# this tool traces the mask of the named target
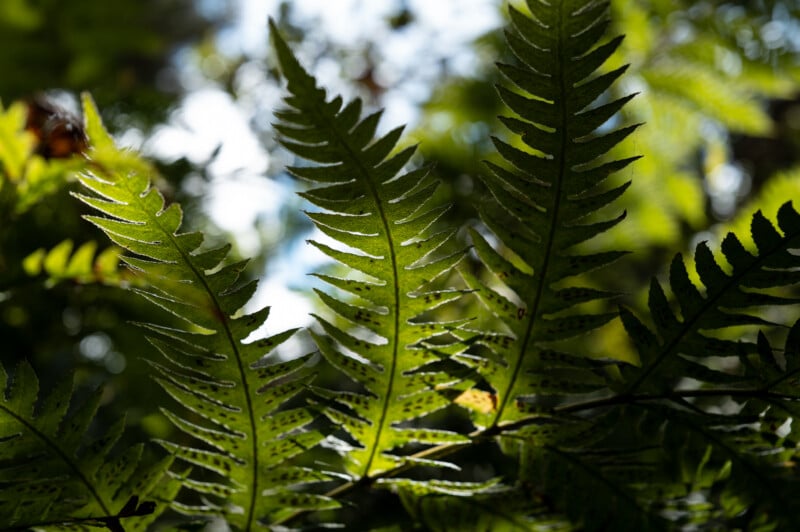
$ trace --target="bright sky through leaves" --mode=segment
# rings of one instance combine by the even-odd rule
[[[412,126],[419,116],[419,105],[427,99],[438,72],[436,62],[446,57],[451,72],[467,74],[477,63],[469,43],[502,22],[494,0],[440,1],[411,0],[406,3],[416,16],[413,24],[400,31],[391,31],[386,21],[398,11],[399,2],[392,0],[299,0],[292,3],[293,14],[307,26],[318,30],[321,34],[305,36],[312,45],[326,39],[345,50],[357,50],[368,42],[375,46],[377,76],[387,89],[380,104],[387,108],[381,126],[382,131],[406,123]],[[252,111],[252,102],[232,100],[227,92],[196,75],[198,66],[185,61],[179,63],[184,78],[194,87],[174,113],[169,124],[159,129],[143,149],[148,155],[169,160],[185,157],[196,164],[208,161],[219,150],[208,168],[212,181],[206,197],[206,208],[215,223],[235,236],[244,254],[257,253],[259,242],[257,220],[263,220],[265,226],[279,225],[279,208],[294,191],[262,176],[279,172],[283,163],[275,164],[248,125]],[[307,324],[312,306],[306,299],[285,287],[307,284],[305,273],[326,259],[315,249],[305,245],[297,245],[273,262],[253,304],[281,304],[283,312],[269,321],[269,333]],[[238,0],[235,26],[220,32],[216,41],[220,53],[235,57],[240,53],[263,62],[267,56],[267,18],[278,16],[278,1]],[[313,70],[322,84],[337,92],[354,95],[337,60],[322,56]],[[262,81],[248,97],[271,100],[259,104],[273,109],[278,105],[280,87],[264,86]],[[205,9],[214,10],[218,4],[206,1]],[[313,238],[325,239],[315,231]],[[298,55],[309,51],[301,48]]]

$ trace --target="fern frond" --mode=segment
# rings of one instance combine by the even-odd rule
[[[672,441],[663,443],[665,451],[676,450],[689,458],[690,467],[698,467],[701,456],[712,472],[726,470],[725,492],[730,501],[738,500],[737,512],[725,507],[718,511],[729,520],[745,507],[768,513],[790,529],[798,527],[796,512],[786,510],[800,491],[794,463],[798,450],[794,421],[799,413],[800,321],[791,328],[781,357],[771,347],[762,331],[755,342],[742,338],[735,341],[724,338],[725,329],[744,326],[767,326],[771,323],[754,312],[759,306],[777,307],[799,303],[799,299],[777,294],[776,289],[800,283],[800,260],[795,252],[800,246],[800,214],[787,202],[779,211],[777,229],[759,211],[753,216],[751,230],[758,253],[750,254],[732,232],[722,242],[722,254],[730,265],[727,271],[720,266],[706,243],[698,244],[693,261],[705,291],[691,280],[680,254],[672,262],[669,282],[680,309],[680,315],[671,307],[661,284],[654,280],[650,286],[649,310],[657,331],[652,331],[627,309],[621,309],[622,322],[639,351],[642,367],[624,367],[622,373],[627,382],[621,390],[650,420],[652,426],[662,425]]]
[[[521,489],[505,488],[466,497],[461,497],[433,491],[415,492],[411,490],[400,490],[401,498],[408,512],[429,530],[439,532],[456,532],[466,530],[546,530],[556,532],[573,530],[572,526],[560,516],[553,513],[541,499],[537,500],[536,496]]]
[[[97,283],[118,286],[125,284],[136,284],[140,281],[128,271],[124,270],[119,267],[122,250],[115,246],[111,246],[97,253],[97,243],[93,241],[86,242],[73,251],[74,244],[68,238],[49,250],[41,248],[28,255],[23,261],[23,269],[30,276],[47,275],[46,285],[51,286],[64,281],[71,281],[82,284]]]
[[[446,209],[431,199],[438,185],[425,168],[403,171],[416,149],[412,147],[393,152],[403,130],[399,127],[380,137],[375,137],[380,111],[361,119],[361,101],[357,99],[345,105],[339,96],[327,101],[325,93],[297,61],[272,24],[271,31],[280,66],[288,82],[287,110],[276,113],[280,121],[275,127],[283,145],[296,154],[321,165],[289,168],[292,173],[319,186],[300,195],[325,211],[306,213],[323,233],[355,251],[343,251],[319,242],[310,242],[333,259],[369,277],[369,281],[318,276],[332,286],[359,297],[358,301],[346,301],[318,290],[321,300],[334,312],[366,333],[360,338],[316,315],[324,334],[313,334],[321,352],[330,364],[364,387],[357,393],[329,392],[328,404],[320,407],[333,422],[343,427],[362,446],[348,453],[348,472],[355,478],[370,477],[397,466],[408,458],[391,451],[413,442],[430,444],[466,438],[457,434],[414,428],[408,423],[449,404],[449,400],[432,389],[447,378],[425,370],[427,364],[438,360],[437,354],[419,343],[446,332],[456,324],[426,319],[426,313],[461,296],[461,291],[433,289],[428,283],[454,266],[463,256],[451,230],[438,228],[436,224]]]
[[[245,343],[246,339],[267,320],[269,307],[245,314],[242,309],[256,290],[256,282],[239,282],[245,263],[223,264],[231,246],[201,251],[202,234],[180,232],[182,213],[177,203],[166,207],[164,198],[147,177],[135,173],[124,175],[113,173],[80,177],[82,184],[95,195],[77,195],[81,200],[107,216],[86,216],[89,220],[104,231],[113,242],[132,253],[123,260],[147,279],[147,286],[136,290],[142,296],[185,321],[185,327],[174,329],[145,323],[150,340],[164,357],[162,361],[152,363],[159,383],[185,410],[180,413],[165,410],[165,414],[180,431],[193,438],[197,447],[164,441],[163,446],[176,457],[220,476],[219,480],[209,482],[186,479],[185,486],[211,499],[205,507],[176,504],[177,509],[190,514],[211,513],[224,516],[231,525],[248,531],[273,514],[292,509],[331,507],[331,501],[291,491],[291,485],[320,480],[320,473],[284,466],[288,460],[320,442],[322,435],[315,431],[297,432],[313,419],[307,409],[281,409],[283,404],[304,389],[310,380],[309,355],[290,360],[278,360],[271,352],[295,333],[291,330]],[[100,124],[91,101],[85,99],[87,117],[98,122],[88,130],[97,151],[116,149]],[[99,154],[109,160],[114,160],[114,154]]]
[[[658,515],[658,510],[646,496],[648,491],[659,491],[660,495],[669,490],[669,482],[661,478],[657,488],[650,484],[655,477],[653,472],[658,465],[653,456],[649,456],[637,449],[627,450],[614,447],[610,449],[589,449],[580,445],[573,449],[557,446],[537,446],[530,446],[530,452],[535,455],[529,458],[539,466],[533,479],[545,492],[555,506],[569,516],[572,523],[584,530],[616,530],[623,531],[666,530],[667,521]]]
[[[796,497],[800,495],[800,483],[794,462],[798,451],[794,438],[780,433],[779,429],[786,421],[788,413],[779,400],[749,392],[737,398],[737,403],[716,403],[707,407],[702,401],[673,399],[668,402],[642,402],[631,409],[642,413],[642,423],[652,426],[661,426],[662,464],[673,471],[671,475],[664,474],[650,485],[666,486],[670,477],[686,488],[679,490],[664,490],[656,500],[663,508],[675,507],[693,498],[706,501],[708,512],[730,523],[725,529],[737,528],[732,525],[745,509],[751,519],[759,515],[769,515],[773,524],[782,523],[778,529],[796,529],[800,522],[793,508]],[[714,412],[721,404],[728,410],[739,408],[736,414],[718,414]],[[796,416],[796,407],[789,410]],[[790,401],[797,402],[797,395]]]
[[[741,83],[732,83],[711,69],[705,64],[694,62],[682,58],[675,61],[653,65],[641,75],[651,91],[663,98],[673,99],[687,105],[694,105],[733,131],[756,136],[769,135],[772,125],[772,119],[756,98],[752,97],[753,88]]]
[[[707,244],[701,243],[696,247],[694,261],[699,278],[705,287],[704,291],[691,280],[681,254],[677,255],[671,265],[669,282],[680,308],[680,317],[673,310],[660,283],[654,279],[650,285],[649,302],[650,311],[658,336],[641,323],[630,311],[623,309],[621,316],[626,329],[639,350],[641,367],[624,369],[628,382],[627,393],[645,390],[671,389],[677,376],[692,378],[707,384],[731,386],[768,385],[750,372],[739,374],[712,367],[702,362],[710,357],[739,358],[743,349],[749,353],[755,352],[756,344],[745,340],[734,341],[721,338],[718,333],[730,327],[771,325],[769,321],[753,313],[757,307],[797,304],[800,300],[773,294],[769,290],[800,283],[800,260],[792,250],[800,249],[800,215],[788,201],[779,209],[777,229],[759,211],[753,216],[751,230],[757,249],[757,256],[748,252],[732,232],[722,241],[721,250],[732,270],[729,274],[718,264]]]
[[[101,390],[91,395],[85,403],[77,407],[72,406],[73,382],[71,377],[61,379],[47,396],[40,396],[39,381],[30,365],[24,361],[18,365],[10,379],[4,367],[0,366],[0,522],[9,527],[43,526],[47,524],[109,522],[118,523],[122,517],[156,511],[155,501],[151,500],[154,491],[163,480],[172,461],[170,456],[152,463],[142,460],[143,444],[135,445],[115,455],[111,452],[123,432],[125,420],[121,419],[108,428],[107,432],[90,439],[87,434],[100,402]],[[159,513],[167,506],[161,503]]]
[[[625,67],[600,75],[592,76],[622,42],[619,37],[597,46],[608,24],[607,16],[608,2],[565,1],[548,3],[528,1],[531,17],[510,6],[512,26],[506,33],[508,44],[520,62],[518,66],[499,64],[500,70],[520,91],[498,86],[500,96],[517,117],[500,117],[504,124],[521,138],[521,148],[494,137],[494,145],[509,167],[487,162],[490,172],[483,179],[494,198],[480,205],[481,219],[508,252],[497,251],[481,233],[472,229],[472,239],[479,258],[513,295],[510,299],[466,271],[464,278],[490,310],[507,326],[513,336],[482,333],[472,339],[493,354],[463,361],[474,366],[496,392],[497,410],[477,422],[490,427],[525,416],[527,397],[591,392],[605,387],[605,378],[581,357],[555,352],[548,343],[584,334],[616,317],[613,313],[596,314],[580,313],[577,305],[614,296],[607,292],[573,285],[569,279],[612,262],[625,254],[617,250],[585,255],[575,251],[573,247],[617,225],[625,213],[606,221],[585,222],[588,216],[618,198],[630,183],[606,189],[601,185],[610,174],[627,166],[634,158],[600,163],[602,156],[636,129],[636,125],[606,132],[602,127],[632,96],[600,104],[604,92],[625,71]]]

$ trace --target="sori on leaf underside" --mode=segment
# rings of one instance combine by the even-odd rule
[[[614,83],[626,69],[604,67],[622,38],[606,39],[608,1],[527,1],[526,9],[511,7],[506,39],[516,61],[498,66],[509,83],[497,88],[510,113],[500,119],[512,134],[493,138],[496,151],[481,177],[489,196],[475,199],[480,218],[468,231],[472,253],[450,222],[430,167],[411,165],[415,148],[401,146],[401,127],[378,135],[380,112],[362,115],[362,101],[329,97],[299,63],[271,21],[272,42],[289,94],[274,126],[284,147],[309,162],[288,169],[311,186],[300,195],[316,207],[306,214],[330,243],[310,242],[348,273],[342,276],[314,273],[331,288],[315,291],[330,313],[320,312],[310,333],[319,353],[279,354],[276,350],[295,330],[260,338],[256,332],[269,316],[269,308],[248,308],[257,284],[242,280],[246,262],[228,262],[230,247],[207,248],[200,233],[181,231],[182,212],[152,185],[148,168],[115,147],[89,97],[84,98],[91,163],[80,179],[85,191],[74,195],[98,213],[86,217],[123,250],[129,288],[176,317],[180,327],[144,322],[140,328],[161,355],[150,362],[155,379],[174,400],[162,410],[180,435],[160,443],[168,457],[153,463],[139,461],[141,447],[111,454],[123,422],[81,451],[83,438],[98,398],[67,415],[71,388],[67,380],[41,399],[33,370],[25,363],[0,384],[0,513],[15,527],[82,520],[117,530],[138,530],[169,506],[187,515],[221,517],[236,530],[334,522],[345,495],[377,486],[395,490],[415,522],[433,530],[459,530],[469,526],[515,530],[662,530],[709,522],[718,527],[790,530],[800,526],[792,503],[799,489],[796,473],[800,360],[800,323],[784,323],[780,311],[798,303],[788,288],[800,282],[800,214],[787,202],[772,223],[759,212],[751,222],[755,249],[748,250],[733,233],[723,239],[719,255],[700,243],[690,268],[679,254],[669,268],[668,288],[653,279],[647,314],[609,304],[616,293],[594,288],[591,272],[625,256],[623,250],[585,251],[585,244],[625,219],[615,203],[631,183],[614,180],[636,157],[615,157],[615,149],[637,126],[610,126],[632,95],[614,96]],[[591,357],[581,341],[618,316],[639,356],[638,365],[622,361],[616,353]],[[457,472],[458,450],[488,443],[501,450],[516,466],[476,477]],[[69,249],[30,258],[31,266],[56,278],[69,268]],[[466,405],[472,431],[446,428],[435,411]],[[304,461],[321,446],[340,450],[341,462]],[[314,383],[315,372],[339,374],[341,386]],[[81,263],[91,264],[94,248],[81,254]]]

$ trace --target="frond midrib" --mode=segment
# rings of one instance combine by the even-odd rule
[[[555,235],[557,230],[561,200],[561,191],[565,180],[566,168],[566,153],[568,144],[570,140],[566,126],[569,116],[567,101],[567,88],[562,61],[564,49],[561,45],[563,36],[563,4],[558,5],[558,36],[556,50],[557,59],[555,76],[557,77],[560,91],[559,95],[562,99],[560,122],[559,126],[561,131],[558,172],[554,190],[554,202],[552,208],[552,223],[549,229],[546,241],[546,251],[542,260],[534,297],[525,332],[508,386],[502,395],[494,418],[490,426],[495,428],[501,420],[522,367],[535,324],[538,318],[539,305],[547,283],[549,263],[554,253]]]
[[[793,396],[769,391],[759,386],[759,388],[722,388],[700,389],[681,389],[669,392],[655,394],[649,393],[633,394],[623,393],[577,402],[569,403],[553,408],[550,413],[560,415],[574,414],[603,408],[624,407],[666,400],[675,402],[676,399],[693,398],[713,398],[730,397],[746,399],[759,399],[777,407],[782,405],[773,401],[797,399]],[[541,420],[541,415],[535,415],[497,425],[492,431],[479,431],[469,435],[475,438],[512,432]]]
[[[389,371],[389,380],[386,389],[386,396],[381,407],[381,413],[378,423],[378,427],[370,453],[363,470],[363,477],[367,478],[381,439],[389,409],[390,402],[395,382],[399,346],[400,326],[400,288],[398,268],[394,240],[390,229],[391,227],[380,196],[368,168],[363,165],[357,151],[347,141],[347,136],[340,133],[334,122],[330,120],[324,111],[315,100],[313,110],[321,119],[324,124],[335,136],[336,141],[340,144],[358,171],[360,179],[365,182],[377,208],[388,244],[392,271],[394,304],[394,337],[389,339],[393,343],[391,364]]]
[[[148,209],[140,202],[139,194],[129,188],[127,180],[123,178],[119,180],[124,182],[129,193],[136,198],[142,211],[147,213],[150,222],[156,225],[162,233],[167,235],[174,249],[178,251],[183,260],[202,287],[203,291],[209,295],[214,306],[215,315],[219,318],[227,340],[233,350],[240,377],[240,381],[243,389],[250,432],[253,464],[252,465],[252,484],[250,490],[250,503],[247,509],[247,530],[251,529],[255,516],[256,503],[259,491],[258,486],[259,446],[257,428],[246,371],[243,365],[241,355],[238,344],[228,323],[228,316],[219,301],[216,293],[208,283],[203,272],[197,269],[192,261],[191,256],[186,253],[175,237],[172,231],[165,228],[160,222],[157,216],[152,216]]]

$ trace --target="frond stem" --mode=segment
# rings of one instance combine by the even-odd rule
[[[549,413],[554,414],[572,413],[627,404],[632,404],[664,400],[704,397],[732,397],[755,398],[767,401],[800,401],[800,396],[776,393],[761,389],[719,388],[702,390],[679,390],[662,394],[622,394],[554,407]],[[542,416],[532,416],[508,424],[492,426],[486,429],[476,430],[468,434],[469,442],[449,443],[431,447],[410,456],[415,459],[432,459],[441,458],[473,445],[477,442],[517,430],[540,421]],[[327,492],[324,496],[332,498],[344,495],[360,487],[370,487],[377,479],[394,477],[418,465],[410,460],[401,465],[371,477],[363,477],[359,480],[346,482]],[[285,524],[307,512],[300,510],[272,524]]]

